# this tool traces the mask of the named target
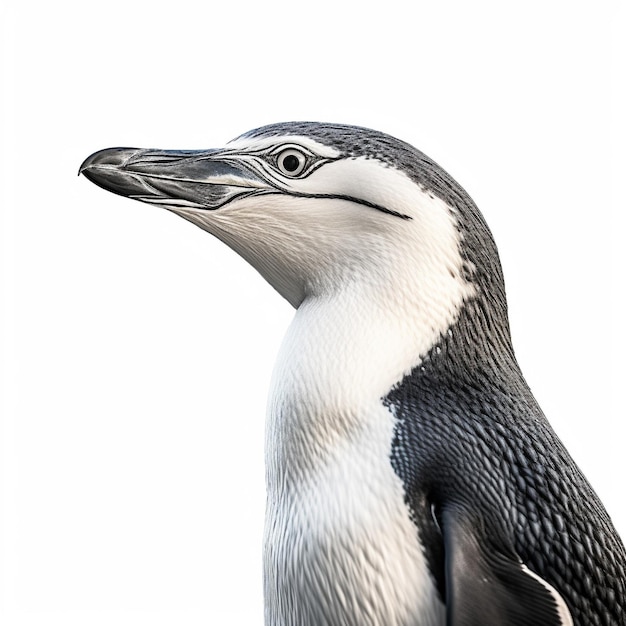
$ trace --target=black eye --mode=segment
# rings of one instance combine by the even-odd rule
[[[277,160],[277,164],[280,171],[287,176],[294,177],[299,175],[304,170],[306,163],[306,158],[304,154],[297,150],[293,149],[287,149],[279,153]]]

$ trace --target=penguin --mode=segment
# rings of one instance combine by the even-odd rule
[[[612,626],[626,625],[626,551],[605,509],[543,414],[518,367],[510,337],[504,282],[496,245],[483,216],[465,190],[431,159],[410,145],[381,132],[339,124],[296,122],[274,124],[247,132],[221,148],[195,151],[110,148],[89,156],[79,170],[87,179],[109,191],[169,210],[209,232],[242,256],[296,309],[273,372],[266,422],[266,513],[263,558],[265,623],[269,626]]]

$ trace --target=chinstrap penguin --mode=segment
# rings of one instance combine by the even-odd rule
[[[503,277],[493,237],[471,198],[444,170],[412,146],[379,132],[352,126],[303,122],[277,124],[250,131],[217,150],[189,151],[113,148],[94,153],[79,170],[92,182],[112,192],[166,208],[215,235],[253,265],[270,284],[297,309],[276,363],[268,407],[266,448],[267,507],[264,550],[265,621],[268,626],[588,626],[626,625],[626,553],[608,514],[543,415],[520,371],[511,345]]]

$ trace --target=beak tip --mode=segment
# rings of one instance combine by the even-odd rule
[[[120,148],[109,148],[98,151],[90,155],[81,165],[79,169],[79,175],[89,168],[106,165],[112,167],[121,167],[133,156],[140,150],[133,148],[122,147]]]
[[[87,157],[79,167],[78,175],[82,174],[91,182],[111,192],[127,196],[132,192],[136,191],[137,184],[125,173],[125,166],[128,161],[141,150],[133,148],[108,148],[96,152]]]

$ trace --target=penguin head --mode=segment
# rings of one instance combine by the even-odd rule
[[[410,145],[382,133],[359,127],[307,122],[273,124],[246,133],[218,149],[185,151],[114,148],[96,152],[83,163],[80,170],[88,179],[109,191],[168,209],[216,236],[252,264],[281,295],[297,308],[306,298],[331,297],[344,291],[367,292],[369,299],[388,298],[392,292],[399,303],[452,309],[476,293],[483,276],[491,275],[479,256],[493,261],[495,246],[478,210],[461,187],[430,159]]]

